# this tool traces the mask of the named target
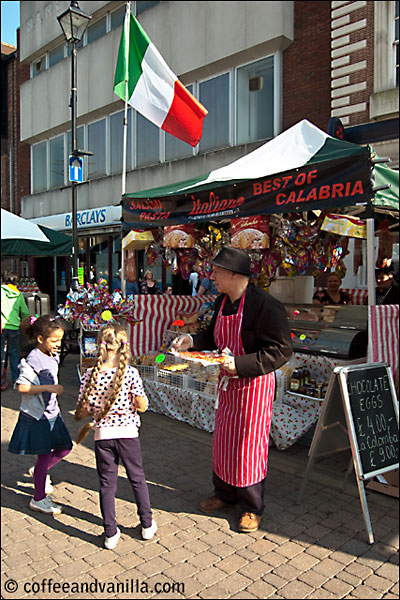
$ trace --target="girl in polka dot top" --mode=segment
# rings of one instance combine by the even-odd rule
[[[75,416],[76,421],[88,416],[93,418],[92,422],[82,427],[78,435],[77,444],[81,443],[91,429],[94,429],[96,463],[100,481],[100,505],[104,523],[106,548],[113,549],[117,545],[120,535],[115,516],[115,499],[118,476],[118,464],[121,459],[132,487],[142,528],[142,539],[151,539],[158,528],[152,517],[148,488],[143,470],[139,437],[140,418],[137,412],[144,412],[147,408],[148,402],[139,373],[135,368],[129,365],[130,355],[127,332],[120,324],[106,324],[98,335],[98,356],[95,366],[83,374]]]

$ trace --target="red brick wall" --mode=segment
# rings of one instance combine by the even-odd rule
[[[8,85],[7,108],[7,139],[2,139],[1,150],[1,207],[20,215],[21,209],[21,197],[29,194],[30,190],[30,146],[20,142],[20,85],[29,78],[29,66],[20,63],[19,56],[19,29],[17,35],[17,52],[7,61],[8,71],[7,75]],[[9,261],[1,260],[2,270],[12,268]]]
[[[29,78],[29,65],[20,64],[18,46],[17,53],[8,61],[8,137],[2,147],[1,164],[1,206],[9,211],[11,206],[14,212],[19,215],[21,208],[21,197],[28,194],[30,190],[30,146],[20,142],[20,85]],[[19,46],[19,29],[17,42]],[[10,177],[11,179],[11,193],[10,190]],[[10,150],[11,152],[11,165],[10,162]]]
[[[321,129],[326,131],[330,115],[330,94],[331,34],[331,1],[294,1],[294,42],[283,52],[283,131],[303,119],[307,119]]]

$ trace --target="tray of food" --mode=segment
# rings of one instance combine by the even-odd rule
[[[189,351],[181,352],[173,350],[170,352],[180,359],[199,363],[205,367],[218,365],[222,365],[230,359],[229,355],[222,353],[218,353],[214,351]]]

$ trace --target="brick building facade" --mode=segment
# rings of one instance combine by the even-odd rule
[[[17,47],[1,43],[1,77],[2,87],[1,132],[1,207],[18,215],[21,213],[21,198],[30,193],[30,145],[20,142],[20,87],[23,82],[29,79],[29,65],[20,62],[19,55],[19,29],[17,35]],[[18,264],[20,261],[8,259],[1,260],[1,270],[8,269],[17,270],[21,275]]]

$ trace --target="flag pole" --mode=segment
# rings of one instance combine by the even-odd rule
[[[124,23],[125,30],[125,45],[126,61],[125,84],[125,100],[123,130],[123,153],[122,176],[122,197],[126,191],[126,170],[127,148],[128,112],[128,82],[129,60],[129,53],[128,49],[129,45],[129,36],[131,4],[129,0],[126,4]],[[121,244],[121,289],[123,296],[126,296],[125,262],[125,251]]]

